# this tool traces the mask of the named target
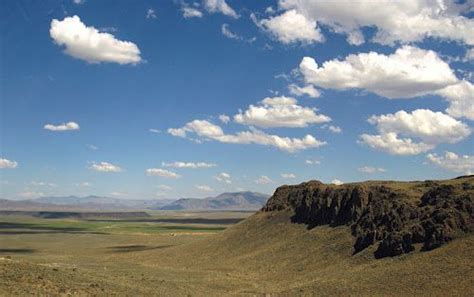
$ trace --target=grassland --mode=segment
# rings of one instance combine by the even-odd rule
[[[241,223],[230,225],[251,214],[234,212],[210,213],[153,213],[151,218],[82,220],[42,219],[23,217],[1,217],[0,240],[0,295],[4,296],[33,294],[59,296],[76,295],[157,296],[262,296],[266,294],[289,296],[337,295],[368,296],[474,296],[474,236],[468,235],[430,252],[416,252],[398,257],[376,260],[370,249],[353,256],[351,250],[353,238],[346,227],[319,226],[310,230],[304,225],[290,223],[290,213],[282,212],[257,213]]]

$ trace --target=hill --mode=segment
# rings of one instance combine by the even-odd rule
[[[57,210],[61,211],[74,210],[133,210],[156,209],[173,201],[170,199],[157,200],[135,199],[123,199],[91,195],[91,196],[82,197],[74,196],[57,196],[41,197],[29,200],[14,200],[0,199],[0,209],[5,210]]]
[[[235,192],[233,193],[223,193],[215,197],[210,197],[202,199],[192,198],[185,198],[177,200],[160,208],[162,210],[258,210],[263,206],[269,197],[268,195],[252,192]]]

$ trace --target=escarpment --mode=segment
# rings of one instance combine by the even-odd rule
[[[321,225],[339,226],[344,225],[349,226],[354,237],[353,252],[357,253],[372,245],[377,245],[375,252],[375,258],[400,255],[415,250],[416,244],[420,245],[422,250],[432,250],[460,236],[473,230],[474,176],[470,176],[444,181],[404,182],[370,182],[346,184],[338,186],[324,184],[318,181],[312,181],[292,186],[283,186],[278,188],[261,211],[273,211],[290,210],[294,212],[291,222],[307,224],[309,229]]]

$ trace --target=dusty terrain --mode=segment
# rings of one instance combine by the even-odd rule
[[[372,244],[354,254],[355,235],[351,229],[351,224],[320,224],[314,226],[304,222],[295,222],[295,210],[291,207],[282,207],[277,209],[258,212],[245,220],[232,225],[250,213],[229,212],[225,213],[151,213],[151,219],[107,220],[101,219],[97,221],[1,217],[2,225],[0,232],[0,275],[3,281],[0,285],[0,295],[26,295],[34,293],[53,295],[113,295],[220,296],[224,295],[255,296],[270,294],[288,296],[300,295],[407,296],[474,296],[474,235],[469,232],[458,232],[455,237],[434,249],[423,250],[423,242],[413,242],[414,250],[397,256],[377,259],[374,254],[379,245]],[[403,190],[418,189],[415,184],[393,183],[390,187]],[[420,199],[426,189],[410,191],[412,199]],[[452,180],[448,184],[462,183],[467,181]]]

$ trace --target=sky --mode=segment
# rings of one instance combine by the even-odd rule
[[[284,0],[266,1],[205,0],[201,1],[94,1],[90,0],[24,1],[1,1],[0,8],[0,182],[0,198],[30,199],[42,196],[97,195],[133,199],[155,199],[214,196],[220,193],[247,190],[271,194],[281,184],[294,184],[314,179],[336,184],[367,180],[419,180],[451,178],[474,173],[474,2],[441,0],[357,1]]]

